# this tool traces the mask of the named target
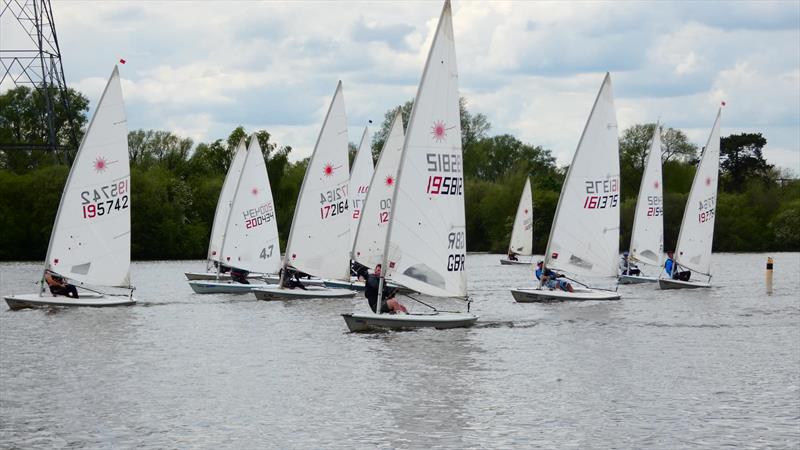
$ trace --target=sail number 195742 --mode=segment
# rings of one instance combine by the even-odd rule
[[[106,215],[129,208],[129,199],[128,195],[129,185],[127,179],[112,184],[98,187],[91,190],[85,190],[80,193],[82,202],[82,218],[89,219]]]

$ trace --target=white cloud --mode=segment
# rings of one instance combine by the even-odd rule
[[[660,118],[667,126],[682,128],[698,146],[705,141],[719,102],[724,99],[729,105],[723,113],[723,135],[754,129],[768,137],[767,156],[773,163],[793,165],[800,154],[800,10],[792,2],[627,3],[585,2],[464,2],[454,1],[454,23],[462,94],[468,97],[471,111],[486,113],[495,133],[510,132],[527,142],[551,148],[561,164],[569,162],[605,71],[612,71],[620,129]],[[440,11],[440,2],[132,2],[57,1],[53,3],[68,82],[96,102],[112,65],[122,56],[128,60],[122,71],[131,127],[170,129],[202,141],[224,138],[236,125],[269,130],[280,145],[293,145],[295,159],[309,155],[336,82],[343,79],[352,142],[358,139],[361,127],[370,119],[380,125],[384,112],[414,96]]]

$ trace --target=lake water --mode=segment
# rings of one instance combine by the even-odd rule
[[[481,316],[478,325],[470,329],[350,334],[339,314],[365,308],[366,300],[261,302],[248,295],[195,295],[188,286],[182,272],[205,267],[198,261],[133,263],[132,273],[139,305],[125,308],[10,311],[0,306],[0,448],[106,447],[169,448],[610,448],[642,448],[799,447],[800,436],[800,254],[775,254],[775,295],[765,295],[764,274],[766,255],[716,254],[712,290],[657,291],[653,286],[621,286],[622,301],[548,304],[516,304],[507,287],[525,285],[532,275],[528,267],[499,266],[499,255],[470,255],[467,262],[473,311]],[[32,292],[42,266],[38,263],[0,263],[0,294]]]

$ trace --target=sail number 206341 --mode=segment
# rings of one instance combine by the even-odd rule
[[[111,184],[98,187],[91,190],[86,190],[81,192],[82,208],[82,218],[89,219],[107,215],[113,212],[129,208],[129,199],[128,195],[129,187],[129,182],[127,179]]]

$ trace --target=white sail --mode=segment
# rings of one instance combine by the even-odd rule
[[[663,249],[663,192],[662,183],[661,142],[660,129],[658,124],[656,124],[646,164],[640,186],[634,217],[630,246],[630,259],[652,265],[657,266],[661,265]]]
[[[349,280],[350,234],[351,217],[348,199],[349,179],[347,126],[341,82],[339,82],[321,130],[313,153],[309,161],[295,210],[284,263],[306,273],[324,278]]]
[[[513,226],[509,250],[519,255],[532,255],[532,243],[533,239],[532,230],[533,223],[532,212],[532,191],[529,177],[526,181],[518,207]]]
[[[378,160],[362,210],[362,218],[358,225],[352,253],[354,260],[371,268],[382,262],[388,227],[392,198],[404,141],[404,134],[401,114],[399,109],[394,118],[388,135]]]
[[[81,283],[104,286],[130,287],[130,226],[131,195],[129,158],[127,140],[128,131],[118,70],[115,66],[74,160],[61,199],[48,249],[45,267],[63,276]]]
[[[686,206],[675,252],[675,260],[679,265],[702,274],[710,274],[710,264],[712,249],[719,170],[720,136],[720,109],[718,113],[707,144],[703,153],[695,175]]]
[[[356,232],[359,223],[363,208],[374,170],[371,147],[369,141],[368,127],[365,127],[357,153],[353,162],[353,166],[350,172],[350,189],[349,193],[351,210],[350,213],[352,218],[351,227],[351,236],[350,247],[352,247]]]
[[[224,262],[220,255],[224,236],[232,202],[235,194],[237,185],[242,172],[247,151],[245,144],[245,140],[241,139],[237,147],[224,181],[218,200],[210,237],[207,260],[213,261]]]
[[[226,265],[254,272],[275,273],[280,269],[281,263],[276,214],[271,187],[264,159],[257,138],[253,135],[246,153],[241,175],[237,183],[226,226],[221,252],[222,260]]]
[[[607,72],[585,127],[563,185],[554,220],[552,224],[544,265],[551,269],[557,269],[581,275],[616,277],[619,239],[620,199],[619,160],[617,124],[610,76]]]
[[[416,291],[434,296],[465,297],[467,288],[465,265],[466,246],[464,204],[463,166],[461,140],[458,81],[451,8],[449,0],[444,5],[412,110],[398,173],[397,185],[393,196],[384,267],[387,279]]]

